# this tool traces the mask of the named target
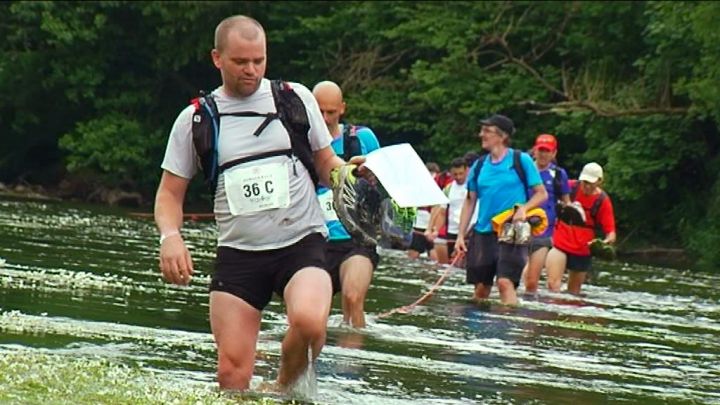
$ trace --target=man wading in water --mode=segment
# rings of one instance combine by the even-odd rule
[[[280,366],[277,379],[281,389],[287,390],[309,366],[308,351],[316,358],[324,345],[332,291],[330,276],[324,269],[327,230],[315,193],[313,177],[317,176],[323,184],[330,185],[331,171],[352,170],[330,148],[331,138],[314,97],[306,87],[296,83],[283,83],[278,91],[275,83],[264,78],[266,67],[266,37],[262,26],[254,19],[243,16],[233,16],[222,21],[216,28],[212,61],[221,73],[222,85],[213,91],[210,102],[214,101],[222,119],[217,119],[217,144],[201,157],[210,157],[214,165],[203,168],[204,174],[222,172],[215,178],[214,209],[219,233],[215,269],[210,286],[210,324],[217,347],[218,363],[217,374],[220,388],[246,390],[253,374],[257,340],[263,310],[275,292],[284,300],[289,328],[282,343]],[[188,185],[198,168],[196,152],[199,144],[193,142],[193,123],[202,123],[208,100],[204,98],[180,112],[173,126],[162,165],[164,169],[155,202],[155,219],[160,232],[160,268],[165,279],[173,284],[188,285],[194,270],[192,260],[181,234],[183,202]],[[290,94],[299,106],[306,110],[306,133],[300,133],[291,125],[289,130],[277,114],[278,94]]]

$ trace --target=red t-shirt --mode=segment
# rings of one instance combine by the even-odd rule
[[[553,236],[553,246],[565,252],[580,256],[590,256],[590,250],[588,245],[595,237],[595,222],[591,215],[591,209],[595,201],[599,198],[600,194],[586,195],[579,186],[575,200],[581,204],[585,212],[587,226],[583,226],[569,225],[561,221],[557,221],[555,230]],[[605,235],[615,231],[615,224],[613,206],[607,193],[600,205],[596,218],[602,230]],[[571,187],[574,185],[571,180]]]
[[[434,178],[435,181],[441,189],[443,189],[454,180],[450,173],[446,172],[442,172],[435,175]]]

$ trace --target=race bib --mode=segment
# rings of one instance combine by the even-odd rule
[[[273,209],[290,207],[288,168],[282,163],[273,163],[245,168],[239,168],[224,172],[225,189],[230,210],[232,215],[243,215]]]
[[[334,209],[333,204],[333,191],[329,189],[322,193],[318,195],[318,199],[320,203],[324,218],[326,222],[334,221],[339,220],[337,214]]]

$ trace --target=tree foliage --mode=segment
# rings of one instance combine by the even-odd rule
[[[616,203],[621,231],[648,239],[675,240],[717,267],[719,257],[707,251],[720,233],[719,135],[720,107],[720,32],[713,26],[720,15],[719,2],[279,2],[11,2],[1,3],[0,86],[0,120],[4,124],[0,144],[0,181],[56,182],[78,170],[91,171],[106,183],[153,194],[168,132],[176,114],[198,90],[216,87],[220,79],[209,58],[215,24],[232,13],[255,16],[267,29],[269,52],[268,75],[311,85],[326,78],[338,82],[346,93],[349,120],[373,126],[384,144],[410,141],[424,158],[446,163],[454,157],[477,148],[478,119],[496,111],[512,116],[519,129],[513,143],[527,149],[538,133],[555,133],[560,141],[560,162],[575,176],[584,163],[593,159],[604,165],[608,174],[606,187]]]

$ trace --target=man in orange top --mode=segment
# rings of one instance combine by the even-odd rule
[[[585,165],[579,177],[577,182],[571,182],[571,200],[580,204],[585,214],[585,223],[569,223],[559,214],[553,238],[553,247],[547,255],[546,264],[548,275],[548,288],[553,291],[559,291],[562,283],[562,278],[566,268],[570,270],[568,281],[568,292],[578,295],[591,267],[591,256],[589,244],[595,237],[596,229],[600,230],[604,236],[604,243],[611,244],[616,241],[616,234],[613,207],[609,197],[600,187],[603,181],[603,169],[599,164],[592,162]]]

